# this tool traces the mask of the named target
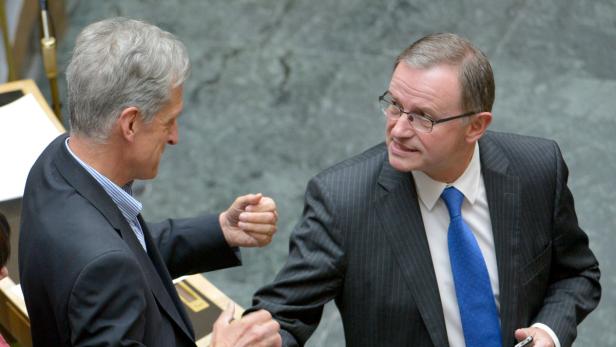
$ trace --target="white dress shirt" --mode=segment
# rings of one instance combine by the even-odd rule
[[[476,145],[471,161],[465,171],[456,181],[449,183],[437,182],[421,171],[412,171],[415,182],[420,203],[420,207],[439,290],[450,347],[465,347],[465,343],[449,256],[447,236],[450,218],[445,202],[439,197],[446,187],[452,186],[459,190],[465,196],[462,205],[462,217],[473,233],[476,238],[486,264],[497,308],[500,315],[499,281],[493,234],[485,186],[481,172],[479,146]],[[556,347],[560,347],[559,341],[552,330],[544,324],[537,323],[532,325],[542,329],[549,333],[555,342]]]

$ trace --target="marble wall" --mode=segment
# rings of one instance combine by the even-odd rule
[[[139,199],[144,203],[146,220],[190,216],[203,211],[221,211],[239,194],[258,191],[276,198],[280,214],[279,232],[273,243],[264,249],[243,251],[245,266],[208,274],[208,278],[245,307],[249,305],[252,292],[272,279],[285,262],[289,236],[302,211],[303,193],[307,180],[321,170],[384,139],[384,122],[376,106],[377,97],[386,89],[395,56],[413,41],[430,32],[449,31],[467,36],[491,58],[498,86],[492,129],[557,139],[570,168],[570,187],[575,197],[579,218],[602,265],[604,293],[600,307],[580,326],[577,346],[616,346],[614,328],[616,313],[616,270],[610,265],[616,258],[612,249],[615,245],[616,207],[609,186],[616,170],[616,119],[616,70],[613,66],[616,43],[616,4],[611,0],[581,1],[572,0],[420,1],[319,0],[155,1],[102,1],[73,1],[70,6],[70,28],[60,47],[60,68],[63,73],[77,34],[86,24],[106,17],[123,16],[144,19],[176,34],[187,45],[193,64],[192,76],[185,86],[185,111],[180,120],[180,144],[167,150],[157,179],[147,183]],[[344,346],[340,318],[333,305],[326,308],[322,323],[308,346]],[[45,88],[45,82],[39,76],[39,84]]]

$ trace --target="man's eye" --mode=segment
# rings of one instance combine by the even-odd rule
[[[430,115],[426,113],[422,112],[418,113],[418,116],[423,120],[427,122],[431,122],[432,119]]]

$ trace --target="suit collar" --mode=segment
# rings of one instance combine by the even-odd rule
[[[134,255],[143,270],[147,282],[161,308],[190,339],[194,341],[194,335],[190,323],[182,309],[174,288],[169,285],[165,285],[163,281],[171,281],[166,268],[155,245],[152,241],[145,223],[143,219],[139,218],[146,240],[147,247],[155,261],[150,258],[137,239],[133,231],[113,200],[101,186],[71,155],[64,144],[68,134],[63,134],[53,141],[51,145],[55,150],[54,164],[58,171],[75,190],[101,212],[114,229],[116,229]]]
[[[127,221],[131,221],[136,220],[137,216],[141,213],[142,205],[139,201],[132,196],[132,181],[122,187],[119,186],[104,175],[99,172],[87,163],[82,160],[73,152],[69,146],[70,138],[66,138],[64,146],[71,157],[83,167],[99,184],[111,198]]]
[[[501,329],[503,338],[503,345],[507,345],[513,341],[513,331],[519,327],[515,326],[518,302],[518,274],[516,270],[520,267],[517,249],[519,248],[520,192],[520,186],[519,177],[509,174],[509,168],[510,164],[506,153],[494,138],[493,133],[489,132],[479,141],[480,147],[482,170],[492,225],[499,278]]]
[[[76,160],[68,151],[64,144],[69,135],[63,134],[53,141],[51,146],[55,146],[55,151],[57,154],[54,159],[54,163],[58,171],[74,189],[100,211],[103,215],[116,230],[120,230],[125,227],[130,228],[117,207],[111,198],[103,188]]]
[[[408,177],[408,174],[400,172],[394,169],[389,163],[387,149],[383,147],[384,152],[383,157],[383,163],[380,174],[378,178],[378,183],[384,190],[384,192],[390,192],[397,189],[403,180]]]
[[[486,170],[502,174],[507,174],[510,163],[508,158],[494,138],[494,132],[488,131],[479,141],[479,147],[481,158],[482,172]]]

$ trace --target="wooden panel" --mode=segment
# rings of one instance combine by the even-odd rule
[[[15,293],[15,284],[10,278],[6,278],[0,281],[0,323],[11,335],[14,338],[24,347],[28,347],[32,346],[29,321],[25,303],[22,297]]]
[[[26,347],[32,347],[32,342],[30,330],[30,326],[28,317],[21,314],[19,310],[12,302],[8,302],[9,315],[8,320],[8,329],[13,337],[19,342],[21,346]]]

